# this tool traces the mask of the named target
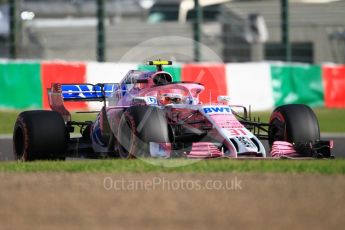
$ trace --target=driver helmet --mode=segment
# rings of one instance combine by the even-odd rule
[[[183,96],[181,94],[175,93],[164,93],[162,94],[161,94],[160,98],[160,102],[162,105],[173,104],[181,104],[182,102]]]

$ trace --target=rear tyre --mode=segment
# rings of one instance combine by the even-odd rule
[[[319,126],[317,118],[315,114],[311,108],[305,105],[301,104],[292,104],[288,105],[284,105],[276,108],[271,115],[270,120],[270,126],[268,134],[269,138],[269,145],[271,149],[274,141],[285,141],[290,143],[294,143],[297,151],[302,153],[308,155],[311,149],[305,149],[312,144],[320,140],[320,133]]]
[[[65,157],[65,152],[67,147],[68,133],[63,119],[60,114],[54,111],[49,111],[38,110],[34,111],[26,111],[19,114],[14,127],[13,138],[13,147],[15,158],[18,160],[28,161],[39,160],[46,160],[50,159],[55,160],[63,160]]]

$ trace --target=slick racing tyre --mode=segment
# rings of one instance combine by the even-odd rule
[[[306,148],[312,144],[320,140],[320,133],[318,121],[316,116],[311,108],[305,105],[301,104],[290,104],[288,105],[284,105],[276,108],[271,115],[270,120],[270,126],[268,134],[270,149],[272,146],[274,141],[284,141],[295,144],[295,148],[297,152],[308,155],[311,150]]]
[[[124,158],[145,157],[150,156],[149,143],[150,142],[166,143],[169,142],[168,133],[168,127],[166,119],[163,111],[158,108],[154,107],[146,106],[135,106],[128,109],[123,113],[119,124],[117,142],[117,149],[119,153],[119,157]]]
[[[13,146],[14,154],[16,159],[25,161],[42,160],[51,160],[64,159],[64,155],[67,147],[68,133],[63,119],[60,114],[54,111],[49,111],[37,110],[35,111],[26,111],[19,114],[14,127],[13,138]]]

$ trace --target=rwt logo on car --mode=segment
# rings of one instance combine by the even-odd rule
[[[231,113],[231,111],[230,107],[221,107],[214,106],[210,107],[204,107],[203,109],[204,113],[208,114],[209,113]]]

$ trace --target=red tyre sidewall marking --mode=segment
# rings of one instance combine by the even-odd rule
[[[273,112],[270,118],[270,123],[275,119],[277,119],[282,122],[283,122],[285,127],[284,128],[284,141],[287,141],[287,137],[286,122],[284,116],[280,113],[282,112]]]
[[[17,123],[18,121],[18,127],[16,128],[21,128],[23,132],[23,137],[24,141],[23,152],[21,158],[17,160],[27,161],[28,160],[28,156],[29,140],[28,129],[26,123],[24,121],[23,117],[18,117]],[[14,145],[16,144],[15,142]]]
[[[131,144],[130,149],[126,149],[127,148],[122,146],[123,149],[124,147],[126,151],[128,151],[128,158],[135,158],[136,156],[131,154],[132,151],[133,153],[133,147],[135,146],[137,130],[136,129],[134,118],[127,112],[127,111],[123,113],[123,118],[121,118],[129,121],[131,126],[130,128],[131,132],[131,137],[133,141],[132,146]],[[121,130],[118,131],[118,135],[120,138],[121,132]],[[122,145],[121,142],[118,144]],[[120,126],[119,128],[121,128]],[[121,124],[121,121],[120,122]]]

